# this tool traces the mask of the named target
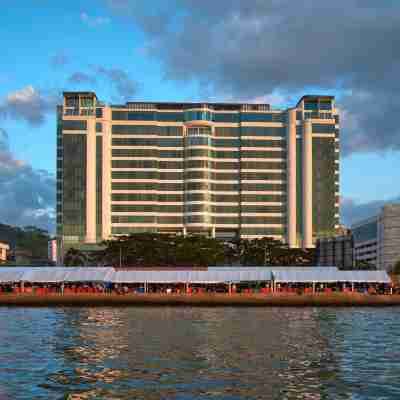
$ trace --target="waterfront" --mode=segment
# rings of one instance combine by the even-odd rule
[[[0,308],[0,399],[217,399],[396,399],[400,397],[400,345],[398,308],[187,308],[156,307],[152,308]]]

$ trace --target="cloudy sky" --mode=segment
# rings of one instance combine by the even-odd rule
[[[63,90],[94,90],[102,100],[113,103],[127,100],[182,101],[266,101],[277,107],[293,106],[303,94],[335,94],[341,113],[342,162],[341,171],[342,221],[347,224],[376,212],[384,202],[400,200],[400,78],[400,0],[338,0],[332,3],[309,0],[164,0],[147,2],[140,0],[96,0],[59,2],[52,0],[0,0],[0,211],[0,222],[18,225],[35,224],[53,231],[55,198],[55,107]]]

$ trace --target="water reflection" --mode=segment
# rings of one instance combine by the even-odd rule
[[[396,309],[323,309],[301,308],[297,309],[269,308],[128,308],[0,309],[0,399],[196,399],[220,398],[225,399],[399,399],[400,387],[396,380],[400,372],[400,340],[397,334],[399,323]]]

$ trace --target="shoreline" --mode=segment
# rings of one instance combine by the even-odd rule
[[[66,306],[77,307],[132,306],[136,307],[157,306],[210,307],[328,307],[345,307],[360,306],[373,307],[400,306],[400,295],[370,295],[355,293],[341,293],[323,294],[292,295],[282,294],[263,295],[259,294],[196,294],[192,295],[180,294],[131,294],[127,295],[105,294],[80,294],[68,295],[52,294],[46,295],[16,294],[0,294],[0,307],[8,306],[19,307],[62,307]]]

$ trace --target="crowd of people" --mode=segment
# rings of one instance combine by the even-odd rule
[[[170,284],[138,284],[102,282],[60,283],[38,284],[26,282],[22,283],[12,283],[0,284],[0,294],[34,294],[38,295],[61,294],[67,295],[80,294],[109,294],[122,295],[151,293],[156,294],[208,294],[219,293],[234,294],[238,293],[245,294],[311,294],[315,293],[322,294],[336,293],[340,292],[345,293],[361,293],[373,295],[376,294],[400,294],[400,289],[396,288],[388,284],[357,283],[331,284],[317,283],[313,284],[289,283],[276,283],[275,286],[272,282],[254,283],[243,283],[197,284],[180,283]]]

